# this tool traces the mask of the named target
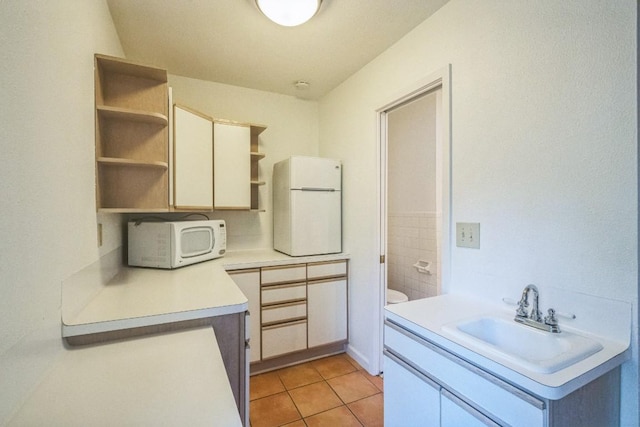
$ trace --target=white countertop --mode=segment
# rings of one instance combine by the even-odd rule
[[[385,307],[386,317],[391,320],[479,367],[509,382],[544,398],[555,400],[563,397],[630,359],[630,306],[625,311],[625,305],[619,305],[620,319],[608,325],[628,325],[627,331],[617,331],[609,336],[595,335],[590,331],[577,331],[565,326],[566,330],[593,337],[604,346],[602,350],[566,368],[547,374],[531,371],[482,349],[443,330],[443,326],[459,321],[481,316],[514,317],[515,309],[507,308],[498,304],[493,305],[469,296],[449,294]]]
[[[161,425],[210,426],[241,426],[241,422],[218,347],[213,329],[209,327],[150,336],[98,345],[65,349],[52,368],[27,401],[9,421],[9,425],[24,426],[44,425],[57,426],[157,426]]]
[[[221,258],[172,270],[105,265],[109,263],[119,263],[120,257],[115,253],[110,260],[97,263],[71,277],[63,283],[62,324],[62,337],[67,337],[182,321],[242,312],[247,310],[248,302],[244,294],[240,291],[226,271],[261,267],[267,265],[283,265],[295,263],[318,262],[347,258],[346,254],[341,254],[301,257],[293,257],[271,250],[253,250],[230,252]]]

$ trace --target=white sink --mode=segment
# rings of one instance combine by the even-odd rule
[[[475,347],[489,353],[503,358],[526,369],[541,373],[549,374],[570,366],[601,350],[603,346],[598,342],[588,337],[565,331],[558,333],[547,332],[517,323],[513,320],[497,317],[488,316],[457,322],[443,326],[444,331],[454,336],[461,345]]]

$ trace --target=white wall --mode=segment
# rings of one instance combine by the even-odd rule
[[[352,255],[350,285],[350,351],[371,367],[377,357],[377,338],[370,331],[378,320],[372,307],[379,303],[377,161],[376,110],[410,85],[447,64],[452,64],[452,222],[481,222],[481,250],[453,248],[451,292],[471,293],[497,302],[505,293],[515,297],[528,282],[540,285],[544,307],[545,288],[554,287],[632,302],[637,320],[638,287],[637,178],[636,21],[637,3],[631,0],[604,2],[597,0],[554,1],[454,0],[320,101],[320,154],[344,159],[345,197],[345,214],[345,250]],[[623,365],[623,425],[638,425],[638,328],[633,324],[633,360]]]
[[[387,205],[389,213],[408,212],[432,212],[436,210],[436,117],[437,93],[433,92],[425,95],[416,100],[392,110],[387,115],[387,137],[388,141],[387,158]]]
[[[174,103],[181,103],[215,118],[267,125],[267,129],[259,137],[260,149],[266,156],[259,163],[260,177],[266,184],[260,187],[260,206],[266,212],[228,212],[218,211],[208,214],[209,218],[223,219],[227,222],[228,250],[272,248],[272,176],[273,164],[292,155],[303,155],[314,156],[318,155],[318,103],[278,94],[183,77],[170,74],[169,82],[173,90]]]
[[[0,66],[0,85],[3,91],[3,101],[0,105],[0,196],[4,221],[0,225],[0,385],[0,425],[7,419],[34,386],[62,349],[60,313],[61,281],[121,244],[117,216],[97,216],[95,211],[93,54],[97,52],[122,56],[122,52],[106,3],[102,1],[0,1],[0,45],[4,54]],[[102,248],[97,248],[96,221],[103,222],[107,238]]]

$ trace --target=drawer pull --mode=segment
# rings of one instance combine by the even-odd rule
[[[268,325],[264,325],[262,326],[262,330],[270,330],[275,329],[302,324],[306,324],[307,322],[306,318],[298,320],[290,321],[284,323],[280,323]]]
[[[288,307],[298,305],[302,305],[306,304],[306,299],[299,299],[295,300],[290,300],[288,301],[271,303],[262,305],[262,309],[265,310],[273,309],[277,308]]]

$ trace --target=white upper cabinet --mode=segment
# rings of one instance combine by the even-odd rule
[[[214,160],[213,164],[214,188],[213,192],[214,198],[214,209],[251,209],[251,130],[248,125],[232,124],[214,122],[213,129],[213,140]]]
[[[213,154],[212,131],[212,120],[207,116],[181,106],[177,105],[174,108],[174,205],[176,209],[200,209],[211,210],[213,206]]]
[[[260,173],[258,162],[265,156],[259,152],[258,136],[267,126],[233,122],[214,118],[185,106],[176,104],[174,108],[173,126],[174,130],[173,171],[173,210],[180,211],[241,210],[259,210],[260,200],[259,187],[265,183],[259,179]]]

